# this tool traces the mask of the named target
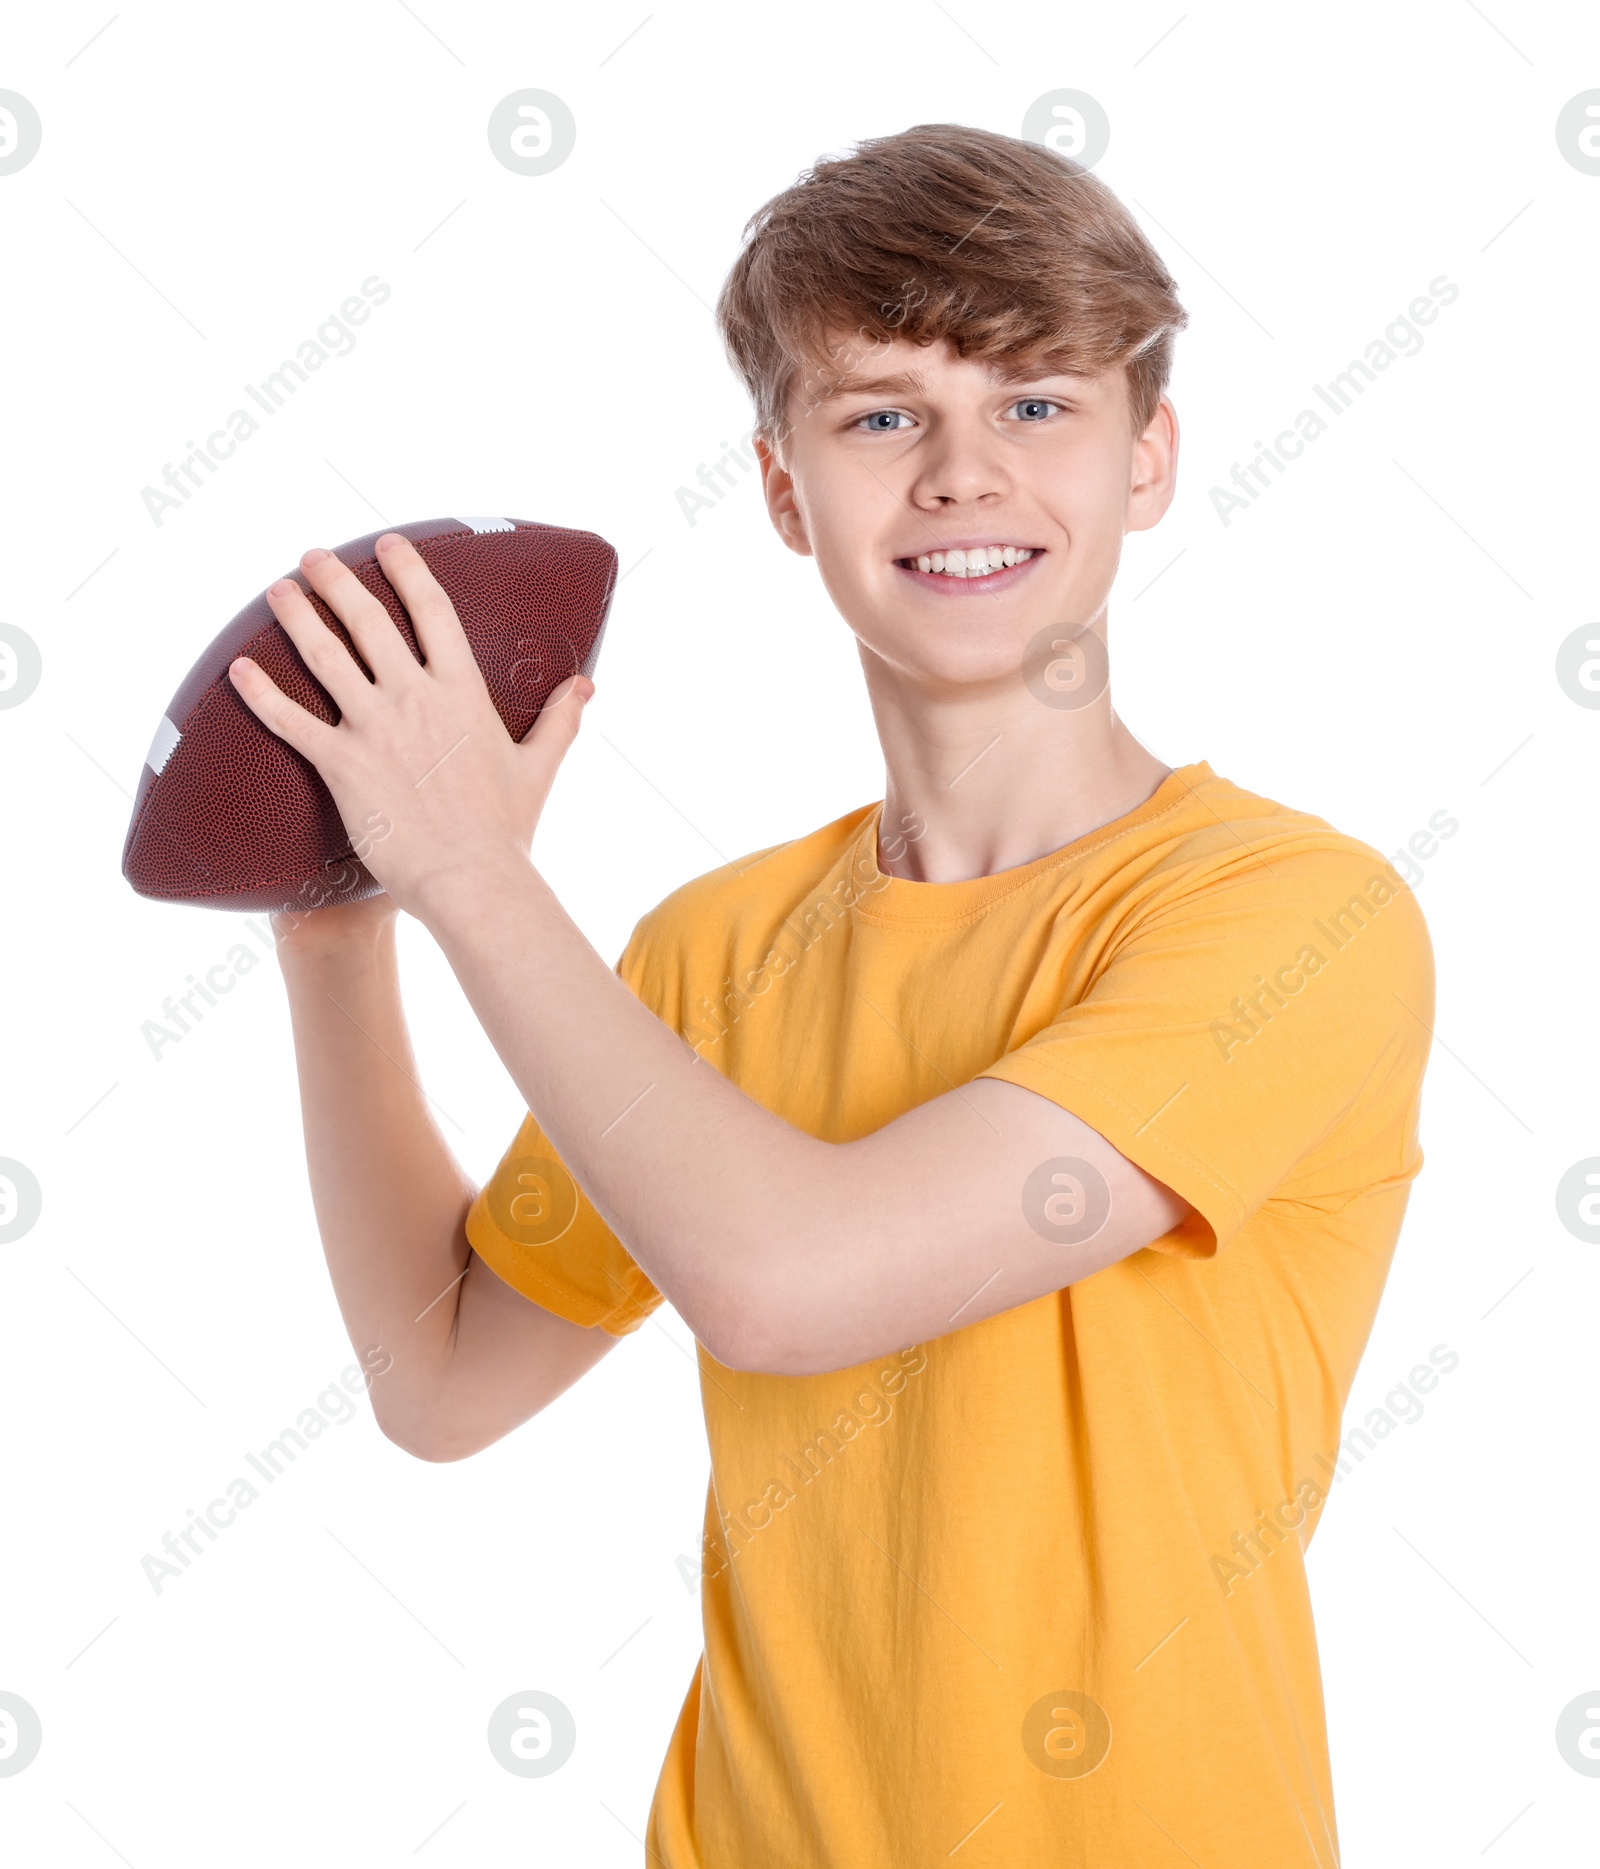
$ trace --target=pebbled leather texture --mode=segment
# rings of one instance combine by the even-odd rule
[[[123,854],[123,875],[141,896],[237,910],[308,911],[331,901],[355,901],[377,893],[379,887],[359,861],[331,796],[312,764],[258,722],[227,679],[228,665],[242,652],[255,660],[286,694],[326,722],[337,721],[337,710],[272,614],[264,594],[245,608],[213,642],[182,682],[165,716],[179,735],[158,771],[144,766]],[[575,672],[592,675],[617,577],[617,552],[597,534],[518,520],[494,522],[496,530],[450,518],[387,527],[409,538],[453,602],[500,718],[513,739],[523,738],[553,690]],[[375,560],[375,533],[336,548],[336,555],[383,604],[419,662],[423,659],[406,614]],[[296,570],[289,572],[354,658],[350,637]]]

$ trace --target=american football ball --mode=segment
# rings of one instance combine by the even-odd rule
[[[313,765],[260,723],[235,690],[226,672],[236,656],[246,653],[294,700],[330,724],[339,718],[334,704],[308,671],[262,594],[237,615],[190,670],[161,720],[143,768],[123,855],[123,874],[141,896],[237,910],[311,910],[331,900],[354,901],[378,893],[379,886],[359,860],[331,795]],[[572,674],[593,672],[617,574],[617,552],[594,533],[509,518],[441,518],[387,528],[408,537],[451,599],[501,720],[514,740],[524,737],[552,692]],[[381,602],[420,662],[418,643],[401,604],[378,565],[375,533],[336,548],[336,555]],[[321,617],[355,656],[348,634],[298,571],[291,572]]]

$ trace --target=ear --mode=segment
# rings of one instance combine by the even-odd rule
[[[1179,440],[1177,417],[1171,401],[1163,395],[1149,424],[1136,440],[1133,449],[1129,498],[1125,526],[1126,531],[1146,530],[1156,525],[1170,506],[1175,492]]]
[[[773,527],[786,545],[799,555],[810,556],[812,551],[796,492],[794,477],[780,462],[775,448],[766,434],[757,432],[754,442],[760,465],[764,498]]]

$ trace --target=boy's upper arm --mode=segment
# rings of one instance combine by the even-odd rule
[[[628,1253],[567,1170],[532,1114],[526,1116],[505,1156],[472,1205],[466,1218],[466,1235],[475,1252],[501,1280],[549,1312],[580,1327],[615,1337],[633,1332],[662,1301],[662,1296]]]
[[[446,1363],[436,1382],[409,1390],[373,1392],[374,1412],[385,1435],[416,1457],[431,1461],[455,1461],[475,1454],[538,1413],[602,1358],[616,1340],[604,1331],[586,1329],[531,1301],[503,1280],[475,1253],[469,1255],[466,1268],[433,1302],[456,1307]]]
[[[539,1412],[595,1364],[615,1345],[616,1337],[602,1330],[585,1328],[529,1300],[474,1253],[463,1281],[455,1335],[456,1353],[452,1390],[452,1417],[465,1438],[463,1451],[475,1451]]]

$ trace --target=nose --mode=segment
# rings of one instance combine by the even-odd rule
[[[923,511],[944,511],[957,506],[975,506],[1002,501],[1011,493],[1011,479],[1001,439],[982,415],[961,413],[942,416],[916,451],[914,479],[909,491],[912,502]]]

